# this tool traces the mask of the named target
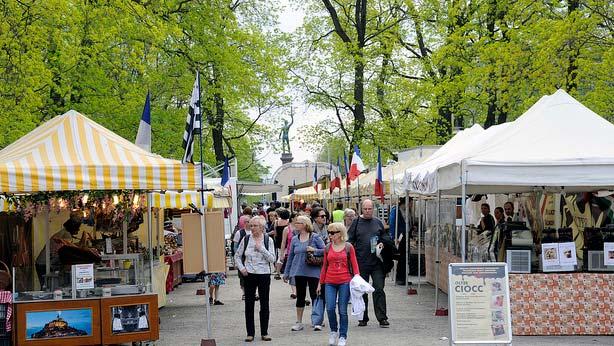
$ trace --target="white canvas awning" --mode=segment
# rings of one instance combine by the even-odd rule
[[[403,188],[411,192],[422,194],[434,194],[437,190],[437,182],[436,175],[439,168],[455,162],[462,158],[481,142],[485,141],[490,135],[485,135],[485,131],[480,125],[476,124],[469,128],[459,132],[437,151],[422,163],[407,169],[395,177],[395,180],[403,181]],[[490,129],[491,134],[496,130]]]
[[[598,115],[586,107],[562,90],[558,90],[554,95],[545,96],[514,122],[467,155],[439,169],[438,174],[439,188],[444,193],[459,194],[461,189],[460,174],[466,175],[467,193],[503,193],[526,192],[544,188],[549,190],[575,192],[614,189],[614,125]]]
[[[274,193],[278,193],[282,191],[283,186],[276,184],[269,184],[257,182],[253,182],[239,181],[237,184],[238,193],[244,195],[261,195]]]

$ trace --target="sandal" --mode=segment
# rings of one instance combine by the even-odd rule
[[[260,338],[264,341],[271,341],[272,339],[270,336],[266,335],[264,336],[263,336]]]
[[[247,336],[249,337],[245,338],[245,342],[251,342],[255,339],[254,338],[253,336]]]

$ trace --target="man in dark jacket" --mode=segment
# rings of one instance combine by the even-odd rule
[[[377,248],[394,247],[394,243],[390,238],[381,221],[373,217],[374,206],[372,201],[368,199],[362,202],[362,215],[358,218],[354,220],[348,231],[348,241],[353,244],[355,249],[361,276],[364,280],[368,281],[371,276],[372,284],[375,289],[373,293],[373,302],[376,317],[381,327],[385,328],[389,327],[389,324],[386,312],[386,298],[384,290],[385,276],[386,273],[382,262],[377,256]],[[363,297],[365,304],[365,309],[362,320],[359,322],[359,326],[366,326],[369,319],[368,314],[368,296],[366,293]]]

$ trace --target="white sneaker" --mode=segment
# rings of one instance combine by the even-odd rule
[[[315,325],[313,328],[314,331],[320,331],[322,330],[322,326],[320,325]]]
[[[333,331],[331,331],[329,335],[329,346],[333,346],[336,345],[338,333]]]
[[[338,341],[338,344],[336,345],[341,346],[346,346],[346,338],[342,337],[340,337]]]
[[[290,329],[293,331],[300,331],[304,329],[303,324],[299,322],[298,322]]]

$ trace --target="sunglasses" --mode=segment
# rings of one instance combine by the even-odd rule
[[[330,235],[333,235],[341,232],[339,231],[328,231],[329,236]]]
[[[327,217],[325,216],[327,215],[318,215],[318,217],[323,218]]]

